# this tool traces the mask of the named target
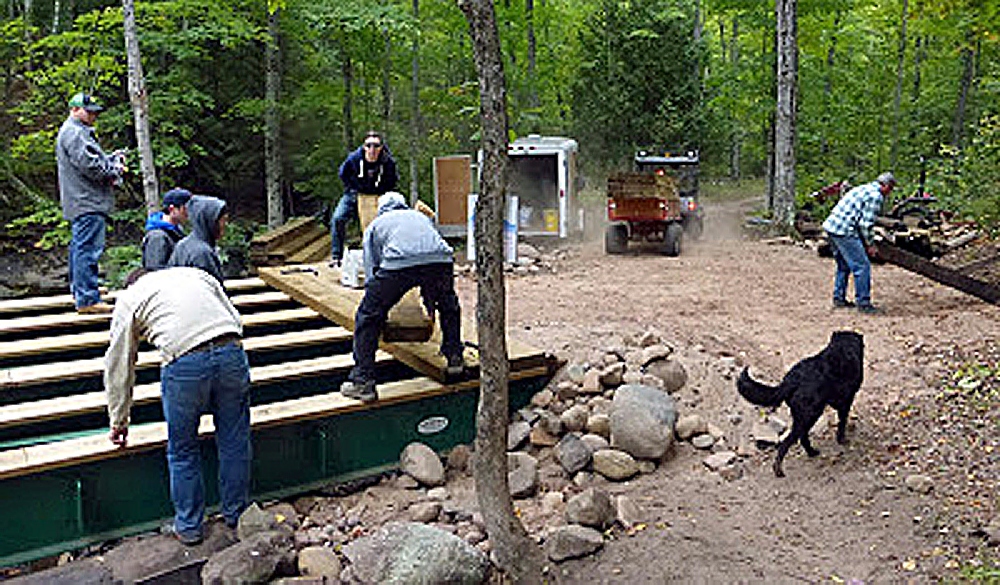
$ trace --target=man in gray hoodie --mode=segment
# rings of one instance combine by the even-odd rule
[[[107,218],[114,206],[112,187],[120,182],[125,169],[123,152],[117,151],[106,155],[98,143],[93,126],[102,108],[90,94],[78,93],[69,100],[70,114],[60,129],[55,144],[61,205],[64,218],[70,222],[72,232],[68,255],[70,288],[77,311],[81,313],[111,313],[112,306],[101,301],[98,280],[98,263],[104,249]]]
[[[217,279],[221,284],[224,280],[221,261],[216,250],[217,243],[224,234],[228,218],[225,201],[215,197],[198,195],[192,195],[187,204],[187,211],[191,232],[177,243],[172,253],[168,264],[172,267],[183,266],[201,268]]]
[[[447,374],[456,376],[464,370],[463,348],[460,336],[460,305],[454,289],[453,251],[436,230],[430,219],[419,211],[408,208],[403,195],[389,191],[378,199],[378,214],[365,231],[363,238],[365,277],[365,293],[356,313],[353,343],[353,356],[355,364],[341,390],[342,395],[366,402],[378,400],[375,379],[375,358],[380,332],[392,307],[410,290],[419,286],[425,303],[429,310],[439,312],[442,335],[441,352],[447,360]]]

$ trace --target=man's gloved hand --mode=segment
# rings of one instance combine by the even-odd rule
[[[118,446],[123,447],[127,445],[128,426],[116,427],[112,426],[109,434],[109,438],[112,443]]]

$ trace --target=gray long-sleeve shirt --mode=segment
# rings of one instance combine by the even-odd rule
[[[97,141],[93,129],[70,115],[61,127],[56,140],[56,153],[61,205],[64,218],[71,221],[87,213],[110,214],[114,206],[112,186],[121,177],[113,156],[104,153]]]

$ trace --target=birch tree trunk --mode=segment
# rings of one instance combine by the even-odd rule
[[[967,41],[968,45],[963,48],[961,52],[961,56],[963,67],[963,73],[960,81],[959,94],[956,105],[953,126],[953,132],[952,145],[956,148],[962,148],[966,109],[969,95],[974,79],[974,68],[975,62],[972,44],[973,41],[971,32],[967,36]]]
[[[480,393],[476,422],[474,479],[479,506],[484,518],[487,532],[500,566],[515,583],[541,582],[544,557],[514,513],[507,476],[506,438],[508,423],[508,364],[505,331],[505,301],[502,246],[504,201],[506,182],[507,121],[505,80],[501,50],[492,0],[457,0],[469,24],[479,83],[482,129],[483,168],[475,219],[476,265],[478,278],[477,315],[480,349]]]
[[[537,43],[534,24],[534,0],[525,0],[525,20],[527,40],[527,65],[528,97],[528,107],[533,110],[537,110],[540,105],[537,77]],[[536,115],[533,117],[534,131],[539,131],[540,116]]]
[[[149,126],[149,114],[148,97],[145,86],[136,26],[133,0],[123,0],[123,20],[128,69],[128,84],[130,101],[134,117],[136,137],[140,155],[140,167],[142,175],[143,191],[148,214],[160,209],[160,200],[156,172],[151,145]]]
[[[777,91],[775,127],[775,198],[774,215],[778,224],[791,229],[794,214],[795,194],[795,152],[797,84],[797,43],[796,0],[776,0],[777,64],[776,86]]]
[[[907,38],[906,39],[908,15],[908,0],[903,0],[900,28],[897,67],[897,76],[893,108],[893,122],[892,143],[890,157],[890,169],[896,169],[898,158],[899,144],[900,140],[899,135],[899,127],[901,112],[901,104],[904,75],[905,53]]]
[[[281,82],[280,19],[280,8],[276,7],[268,10],[268,37],[265,49],[265,128],[264,140],[265,160],[265,183],[267,203],[267,223],[270,230],[284,224],[284,214],[282,198],[281,135],[279,104]]]
[[[409,168],[410,172],[410,205],[414,206],[419,198],[419,181],[418,177],[419,169],[418,164],[421,126],[420,119],[419,64],[419,33],[412,40],[411,85],[412,113],[410,123],[411,128]],[[419,0],[412,0],[414,22],[419,26]]]

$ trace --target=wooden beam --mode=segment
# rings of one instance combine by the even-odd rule
[[[0,370],[0,390],[8,390],[19,387],[44,383],[64,381],[101,375],[104,368],[104,357],[99,357],[68,362],[49,363],[27,366],[22,366]],[[350,333],[339,327],[310,331],[298,331],[244,339],[244,348],[250,352],[266,349],[287,349],[320,343],[342,342],[351,338]],[[136,369],[158,367],[162,362],[158,351],[139,352]],[[251,320],[259,324],[270,322],[288,322],[285,320],[274,320],[274,316],[283,317],[275,313],[244,316],[244,324]],[[295,309],[298,313],[316,316],[311,309]]]
[[[73,313],[58,313],[14,318],[0,321],[0,335],[18,332],[33,331],[42,332],[71,325],[82,326],[104,323],[110,323],[111,314],[81,314]],[[231,299],[236,309],[257,309],[273,304],[278,304],[289,301],[288,296],[279,291],[268,291],[256,294],[236,296]]]
[[[0,480],[27,475],[94,461],[116,458],[163,447],[166,443],[166,423],[158,422],[130,427],[128,446],[121,448],[112,444],[104,432],[89,436],[7,450],[0,453]],[[426,378],[414,378],[380,385],[379,390],[380,400],[368,405],[345,397],[338,392],[257,406],[251,408],[251,427],[256,429],[313,419],[329,417],[344,413],[383,407],[392,404],[473,388],[478,385],[478,379],[448,386]],[[546,375],[548,370],[542,367],[511,374],[511,380]],[[201,417],[199,435],[203,437],[211,436],[214,432],[211,415]]]
[[[0,406],[0,428],[9,428],[68,417],[105,411],[107,404],[106,391],[96,391],[70,396],[60,397],[4,406]],[[251,384],[258,386],[288,381],[349,370],[354,365],[351,356],[345,354],[250,368]],[[160,401],[160,382],[135,386],[133,393],[133,407]],[[376,364],[386,363],[395,360],[391,355],[381,351],[376,354]]]
[[[74,300],[71,294],[0,300],[0,315],[10,315],[19,313],[58,310],[72,310],[74,306]],[[267,285],[259,278],[227,280],[224,285],[229,293],[238,293],[256,289],[262,289]],[[121,291],[102,292],[102,300],[113,301]]]
[[[297,301],[311,307],[324,316],[349,330],[354,331],[354,316],[364,291],[347,288],[341,285],[339,270],[331,268],[324,263],[299,266],[292,270],[275,267],[259,269],[259,276],[272,287],[286,292]],[[417,341],[387,340],[385,333],[380,341],[380,347],[419,372],[443,383],[446,377],[446,360],[440,353],[441,333],[439,327],[434,327],[430,337]],[[544,363],[545,357],[543,353],[508,338],[508,352],[512,370],[535,367]],[[471,320],[462,320],[462,339],[474,348],[479,343],[476,328]],[[413,319],[415,311],[412,304],[400,303],[390,314],[390,319]],[[465,354],[467,366],[474,372],[478,367],[478,352],[467,347]]]

